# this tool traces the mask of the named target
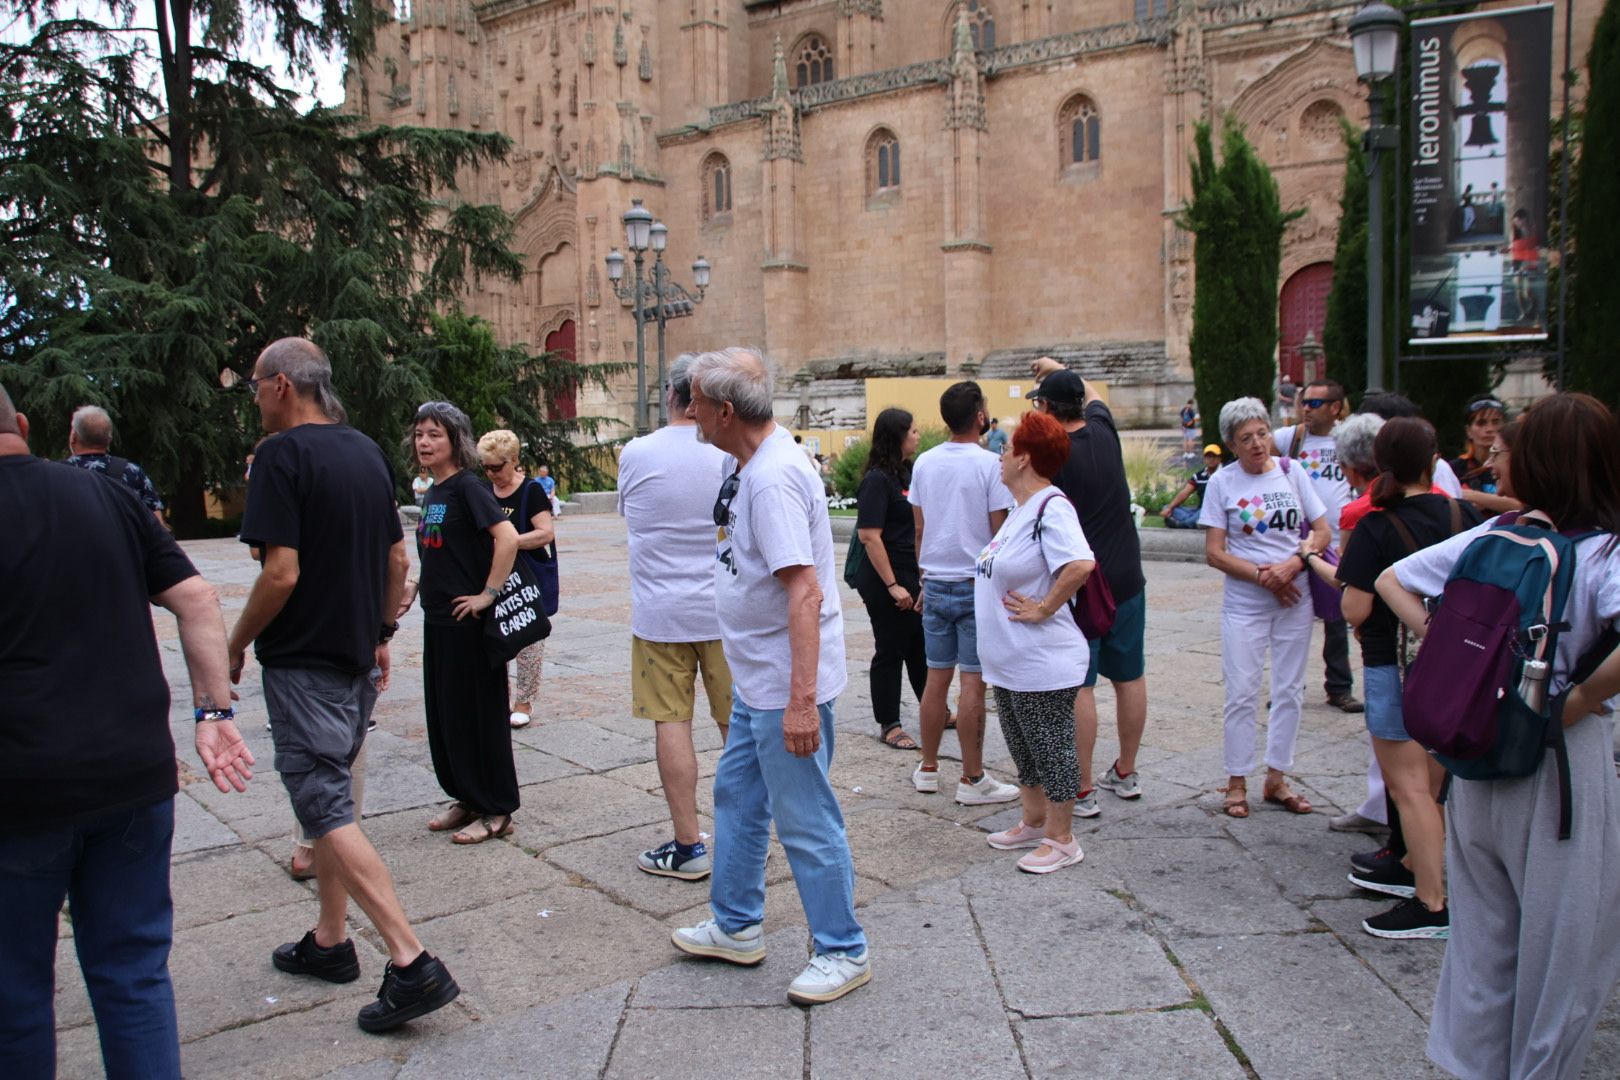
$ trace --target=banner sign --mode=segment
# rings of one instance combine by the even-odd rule
[[[1541,340],[1547,338],[1548,172],[1553,4],[1411,21],[1411,207],[1410,344]]]

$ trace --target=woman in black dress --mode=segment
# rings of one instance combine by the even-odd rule
[[[919,701],[926,681],[924,642],[919,604],[921,587],[916,553],[914,516],[908,500],[912,462],[920,437],[910,411],[890,407],[879,414],[874,426],[871,449],[857,495],[857,540],[864,545],[866,557],[855,584],[870,617],[874,640],[874,653],[869,672],[872,709],[884,743],[898,749],[916,749],[916,742],[902,729],[899,714],[903,668]]]
[[[420,567],[420,599],[424,616],[424,692],[427,733],[437,780],[455,802],[428,824],[432,831],[457,830],[451,839],[458,844],[474,844],[510,834],[519,794],[512,753],[505,664],[492,661],[484,646],[483,613],[491,606],[512,569],[518,546],[518,534],[488,487],[471,470],[480,464],[467,415],[449,402],[427,402],[417,410],[410,443],[417,463],[434,476],[416,532]]]

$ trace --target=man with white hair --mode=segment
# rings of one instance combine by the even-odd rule
[[[114,426],[107,411],[95,405],[86,405],[76,409],[71,418],[68,442],[70,454],[65,463],[94,472],[124,483],[160,521],[164,506],[153,483],[138,464],[109,453]]]
[[[696,421],[701,437],[732,456],[712,512],[718,532],[714,577],[721,638],[734,683],[729,736],[714,779],[715,849],[711,891],[712,919],[673,932],[672,940],[683,952],[749,966],[764,960],[765,867],[772,819],[787,856],[814,941],[814,955],[788,989],[789,1000],[806,1005],[836,1000],[871,979],[866,936],[855,915],[853,864],[841,811],[828,775],[834,744],[834,705],[846,682],[843,630],[829,518],[821,480],[787,432],[773,421],[771,374],[758,351],[731,348],[698,356],[692,367],[690,417]]]

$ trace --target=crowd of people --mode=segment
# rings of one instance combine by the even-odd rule
[[[434,773],[450,802],[424,825],[468,845],[511,835],[520,804],[511,733],[534,720],[544,641],[522,648],[509,671],[484,642],[491,611],[522,559],[556,613],[556,487],[525,475],[512,431],[476,433],[456,404],[434,400],[418,408],[402,449],[417,469],[414,581],[388,454],[347,423],[325,354],[303,338],[268,345],[247,381],[267,436],[254,450],[241,536],[260,560],[257,579],[228,634],[216,595],[153,514],[155,495],[138,465],[110,456],[111,419],[93,407],[73,414],[72,471],[31,456],[27,422],[0,389],[0,504],[25,530],[0,556],[18,617],[0,626],[0,800],[0,913],[19,931],[0,939],[0,1056],[31,1077],[54,1069],[51,993],[58,913],[67,898],[110,1075],[179,1076],[178,1039],[166,961],[173,931],[168,866],[177,785],[165,686],[147,604],[175,612],[195,709],[197,753],[220,791],[245,790],[256,763],[237,729],[231,688],[255,650],[278,772],[297,822],[293,871],[318,883],[317,923],[270,956],[280,972],[346,984],[362,974],[346,925],[351,897],[376,928],[389,953],[378,995],[357,1017],[365,1032],[388,1031],[454,1001],[457,981],[418,938],[360,818],[365,740],[402,613],[421,603],[423,704]],[[1389,836],[1381,849],[1351,858],[1350,881],[1401,901],[1362,925],[1389,939],[1448,938],[1428,1052],[1458,1076],[1577,1075],[1620,969],[1620,799],[1608,702],[1620,681],[1620,428],[1606,406],[1579,394],[1549,395],[1512,422],[1495,397],[1469,403],[1465,454],[1448,464],[1432,427],[1405,398],[1371,394],[1352,415],[1344,388],[1326,379],[1300,389],[1299,423],[1274,431],[1266,402],[1239,397],[1220,408],[1219,436],[1165,517],[1204,532],[1206,562],[1222,574],[1223,813],[1247,818],[1249,777],[1264,765],[1261,797],[1299,816],[1315,808],[1290,785],[1315,621],[1324,622],[1325,702],[1365,718],[1370,750],[1367,801],[1328,826]],[[876,415],[845,572],[872,624],[871,719],[882,744],[917,756],[908,776],[917,793],[939,793],[944,731],[954,723],[960,747],[959,804],[1018,803],[1017,823],[985,838],[1021,871],[1045,876],[1084,860],[1072,821],[1105,812],[1100,796],[1142,798],[1136,762],[1147,720],[1146,580],[1118,429],[1108,406],[1079,374],[1041,358],[1028,412],[1003,432],[975,382],[950,385],[938,401],[947,441],[918,455],[919,417],[895,407]],[[652,723],[672,839],[634,857],[644,873],[708,884],[711,917],[670,935],[680,952],[750,967],[764,960],[765,863],[773,826],[791,867],[813,943],[786,996],[804,1006],[832,1001],[870,982],[873,966],[854,898],[854,862],[830,772],[847,669],[836,557],[822,472],[773,416],[773,372],[758,351],[732,348],[677,358],[662,388],[670,424],[622,448],[618,498],[629,541],[631,711]],[[1527,777],[1455,780],[1407,731],[1402,684],[1454,567],[1487,531],[1517,527],[1563,536],[1575,562],[1546,685],[1569,761],[1549,752]],[[692,723],[700,683],[724,747],[714,781],[714,837],[700,832]],[[73,662],[67,613],[95,612],[129,647],[88,667]],[[1097,774],[1098,677],[1113,684],[1118,755]],[[983,761],[988,692],[1012,762],[1014,784],[992,777]],[[1351,636],[1361,648],[1364,704],[1352,695]],[[916,739],[901,721],[905,685],[918,701]],[[1267,665],[1272,676],[1262,748],[1259,698]],[[52,505],[48,526],[20,508]],[[82,725],[56,722],[68,700]]]

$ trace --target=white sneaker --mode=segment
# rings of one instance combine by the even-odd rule
[[[531,721],[531,716],[527,713],[514,711],[510,715],[510,728],[517,729],[528,726]]]
[[[867,983],[871,976],[868,951],[864,950],[857,955],[836,952],[814,956],[790,985],[787,996],[793,1003],[808,1005],[830,1002]]]
[[[1140,775],[1138,771],[1123,775],[1117,771],[1117,760],[1096,782],[1097,787],[1112,792],[1122,799],[1133,800],[1141,797]]]
[[[1009,802],[1019,799],[1019,788],[1014,785],[1003,783],[997,780],[986,771],[981,776],[978,782],[972,783],[963,780],[958,783],[956,790],[955,801],[963,805],[979,805]]]
[[[760,924],[743,928],[735,935],[730,935],[721,930],[711,918],[689,928],[678,928],[672,932],[672,942],[678,949],[691,955],[714,958],[745,966],[753,966],[764,960],[766,953]]]
[[[937,769],[933,771],[925,771],[920,764],[913,772],[911,777],[915,790],[921,793],[937,793],[939,789],[939,774]]]
[[[1101,812],[1096,795],[1096,789],[1092,789],[1080,794],[1077,798],[1074,809],[1074,816],[1085,818],[1097,817]]]

